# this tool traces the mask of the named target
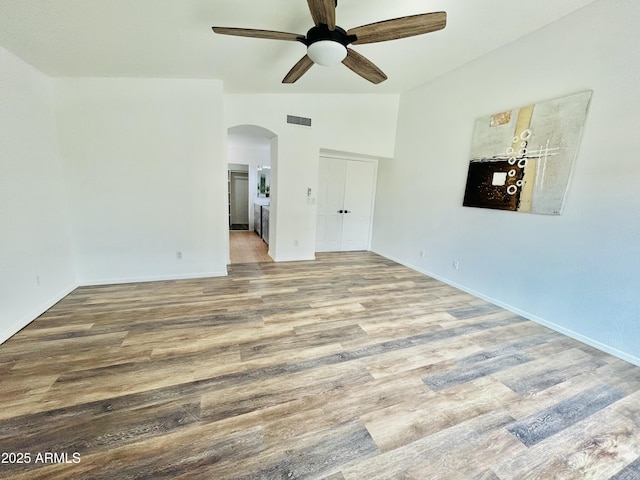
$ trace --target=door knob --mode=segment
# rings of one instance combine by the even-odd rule
[[[341,214],[346,212],[343,210],[339,210],[338,213],[342,213]]]

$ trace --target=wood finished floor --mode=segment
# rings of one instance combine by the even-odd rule
[[[219,278],[79,288],[0,347],[0,452],[30,452],[32,464],[0,464],[0,479],[324,479],[329,480],[426,479],[520,480],[525,479],[640,479],[640,369],[371,253],[319,254],[314,262],[243,264],[230,267],[230,276]],[[36,464],[37,453],[80,454],[80,463]]]
[[[230,255],[231,264],[265,262],[271,262],[272,260],[268,253],[268,245],[253,231],[233,231],[229,231]]]

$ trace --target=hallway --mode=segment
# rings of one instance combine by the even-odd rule
[[[256,233],[252,231],[239,231],[231,230],[229,233],[230,255],[231,264],[266,262],[271,262],[273,261],[268,254],[268,245],[260,239]]]

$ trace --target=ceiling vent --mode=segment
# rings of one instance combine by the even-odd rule
[[[287,115],[287,123],[295,125],[299,125],[304,126],[311,127],[311,119],[309,118],[302,117],[291,115]]]

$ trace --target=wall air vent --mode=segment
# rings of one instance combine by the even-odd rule
[[[291,115],[287,115],[287,123],[291,124],[304,126],[311,127],[311,119],[309,118],[302,117]]]

